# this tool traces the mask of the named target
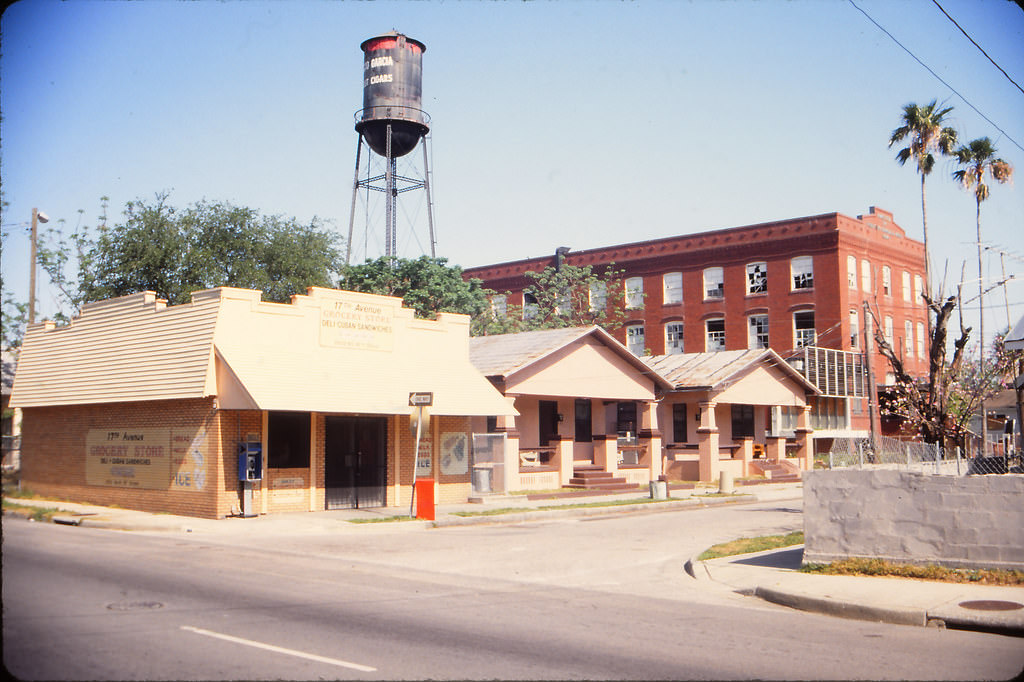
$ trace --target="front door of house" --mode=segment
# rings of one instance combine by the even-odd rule
[[[538,420],[539,426],[539,445],[543,447],[548,445],[558,434],[558,405],[557,401],[539,400]]]
[[[370,417],[327,416],[325,420],[325,493],[327,509],[379,507],[386,505],[387,423],[386,418]]]

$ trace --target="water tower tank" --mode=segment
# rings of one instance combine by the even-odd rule
[[[398,33],[391,33],[366,40],[361,45],[364,55],[363,75],[363,109],[356,114],[355,128],[378,155],[387,156],[387,127],[391,125],[391,158],[400,157],[412,151],[421,137],[429,131],[429,117],[422,110],[422,56],[425,50],[423,43]]]

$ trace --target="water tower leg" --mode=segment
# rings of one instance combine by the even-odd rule
[[[392,127],[390,123],[386,127],[386,150],[385,192],[386,198],[385,235],[385,255],[392,267],[396,256],[396,241],[394,233],[395,193],[395,160],[392,156]]]
[[[423,159],[424,173],[423,187],[426,194],[428,219],[429,238],[431,257],[436,259],[436,241],[434,231],[431,194],[429,182],[430,173],[429,171],[427,145],[427,135],[422,136]]]
[[[354,223],[354,216],[359,185],[359,170],[361,158],[362,136],[360,133],[357,137],[357,148],[352,196],[350,212],[350,219],[346,249],[346,265],[350,264],[352,246]]]

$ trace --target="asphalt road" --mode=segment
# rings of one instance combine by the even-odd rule
[[[129,533],[5,520],[3,531],[3,645],[6,670],[22,679],[752,679],[1007,679],[1024,669],[1024,650],[1019,639],[996,635],[849,621],[791,611],[691,580],[681,571],[685,558],[716,541],[800,528],[799,501],[517,525],[424,529],[401,524],[355,526],[340,533],[194,536]]]

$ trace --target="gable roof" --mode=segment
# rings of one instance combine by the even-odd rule
[[[587,337],[592,337],[608,347],[618,356],[643,375],[649,377],[660,388],[671,388],[666,380],[656,373],[652,373],[647,365],[601,327],[592,326],[540,330],[508,334],[474,337],[470,338],[470,361],[484,376],[506,380],[511,376],[540,362],[576,342]]]
[[[806,390],[815,394],[820,394],[819,390],[771,349],[749,349],[743,350],[674,354],[647,357],[643,360],[659,374],[670,382],[674,390],[680,391],[691,390],[712,390],[725,387],[731,380],[735,380],[752,366],[763,363],[777,367]]]

